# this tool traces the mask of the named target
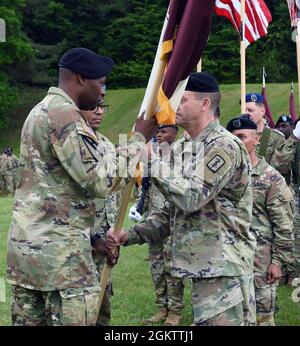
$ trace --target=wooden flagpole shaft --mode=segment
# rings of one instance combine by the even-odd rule
[[[245,113],[246,105],[246,99],[245,101],[246,93],[246,49],[244,39],[245,32],[244,28],[245,18],[245,0],[242,0],[241,3],[241,46],[240,44],[241,66],[241,114]]]
[[[202,58],[201,58],[198,63],[197,66],[197,72],[202,72]]]
[[[158,92],[164,76],[164,72],[166,67],[167,61],[166,59],[161,60],[161,52],[158,48],[156,55],[154,63],[146,91],[145,98],[149,98],[148,99],[147,105],[145,110],[144,119],[149,119],[156,113],[157,109],[157,98]],[[135,181],[135,178],[131,178],[129,182],[126,186],[122,199],[120,209],[119,207],[116,223],[114,229],[114,233],[117,233],[121,231],[126,215],[128,206],[130,201],[130,198]],[[97,317],[99,313],[107,284],[110,277],[111,272],[112,268],[106,263],[103,268],[101,273],[100,284],[100,292],[97,304]],[[168,21],[168,17],[166,15],[160,39],[159,46],[160,48],[162,45],[165,30],[167,26]],[[137,171],[139,167],[137,164]],[[143,107],[143,103],[141,107]]]
[[[154,64],[156,68],[155,74],[153,80],[152,80],[150,75],[151,84],[149,80],[146,92],[147,95],[147,90],[150,90],[148,97],[148,102],[144,116],[144,119],[149,119],[156,113],[157,109],[157,98],[159,89],[164,77],[164,72],[166,67],[167,61],[166,59],[161,59],[159,49],[156,54],[155,60]],[[121,205],[118,212],[116,223],[114,229],[114,233],[118,233],[122,228],[125,218],[135,180],[133,177],[126,186],[122,199]],[[111,270],[112,268],[106,263],[103,268],[100,281],[100,291],[98,303],[97,308],[99,313],[103,298],[107,283],[109,279]],[[166,16],[160,39],[159,46],[160,48],[162,45],[165,30],[167,26],[168,20],[168,16]]]
[[[300,23],[298,23],[297,29],[296,42],[297,58],[297,62],[298,78],[298,82],[299,98],[298,102],[299,106],[299,111],[300,109],[300,29],[299,27]]]
[[[114,230],[114,233],[119,233],[122,228],[126,215],[129,202],[132,190],[134,185],[135,179],[131,178],[128,184],[126,185],[117,217]],[[99,313],[107,283],[110,277],[110,272],[111,274],[112,267],[105,263],[105,264],[102,270],[100,282],[100,293],[97,308],[98,313]]]
[[[243,41],[241,41],[241,114],[244,114],[246,110],[246,49]]]

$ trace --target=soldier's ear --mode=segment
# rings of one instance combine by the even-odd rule
[[[83,86],[84,84],[85,79],[79,74],[77,74],[76,77],[77,77],[77,81],[80,86]]]
[[[254,144],[255,146],[259,144],[260,140],[260,135],[257,133],[255,133],[254,140]]]

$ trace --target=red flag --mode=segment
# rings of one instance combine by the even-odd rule
[[[246,47],[250,44],[267,34],[267,30],[269,23],[273,20],[270,12],[263,0],[246,0],[245,3],[245,43]],[[216,0],[215,11],[216,15],[224,16],[228,18],[239,33],[240,33],[241,15],[241,0]]]
[[[160,109],[157,115],[160,122],[170,122],[175,123],[175,115],[176,109],[171,109],[170,100],[179,83],[187,78],[199,61],[206,46],[210,30],[215,0],[173,0],[170,6],[169,19],[165,34],[163,41],[163,48],[161,58],[168,60],[166,71],[158,96],[158,101]]]
[[[262,93],[261,93],[264,99],[265,113],[265,115],[268,120],[268,124],[270,128],[275,128],[275,122],[274,122],[271,110],[267,100],[266,92],[266,88],[264,85],[262,88]]]
[[[295,101],[294,96],[293,83],[291,83],[291,87],[289,103],[289,111],[291,118],[294,123],[297,121],[298,117],[296,113]]]
[[[155,116],[160,124],[175,124],[175,114],[185,87],[186,79],[196,66],[200,59],[207,43],[208,37],[210,30],[215,0],[171,0],[157,53],[142,106],[140,112],[140,114],[151,109],[156,108],[156,112]],[[157,101],[158,107],[153,107],[153,92],[156,91]]]

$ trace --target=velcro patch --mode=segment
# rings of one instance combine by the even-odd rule
[[[207,163],[207,167],[213,172],[216,173],[225,163],[225,161],[221,156],[217,155],[216,155]]]

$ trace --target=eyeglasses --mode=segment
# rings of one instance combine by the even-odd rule
[[[100,105],[100,106],[104,113],[107,113],[109,110],[109,105],[107,104],[102,104],[104,105]]]
[[[106,84],[100,84],[100,86],[103,92],[105,93],[106,91]]]
[[[109,105],[108,104],[104,104],[104,102],[100,103],[100,105],[96,108],[101,108],[101,110],[105,113],[107,113],[109,110]]]

